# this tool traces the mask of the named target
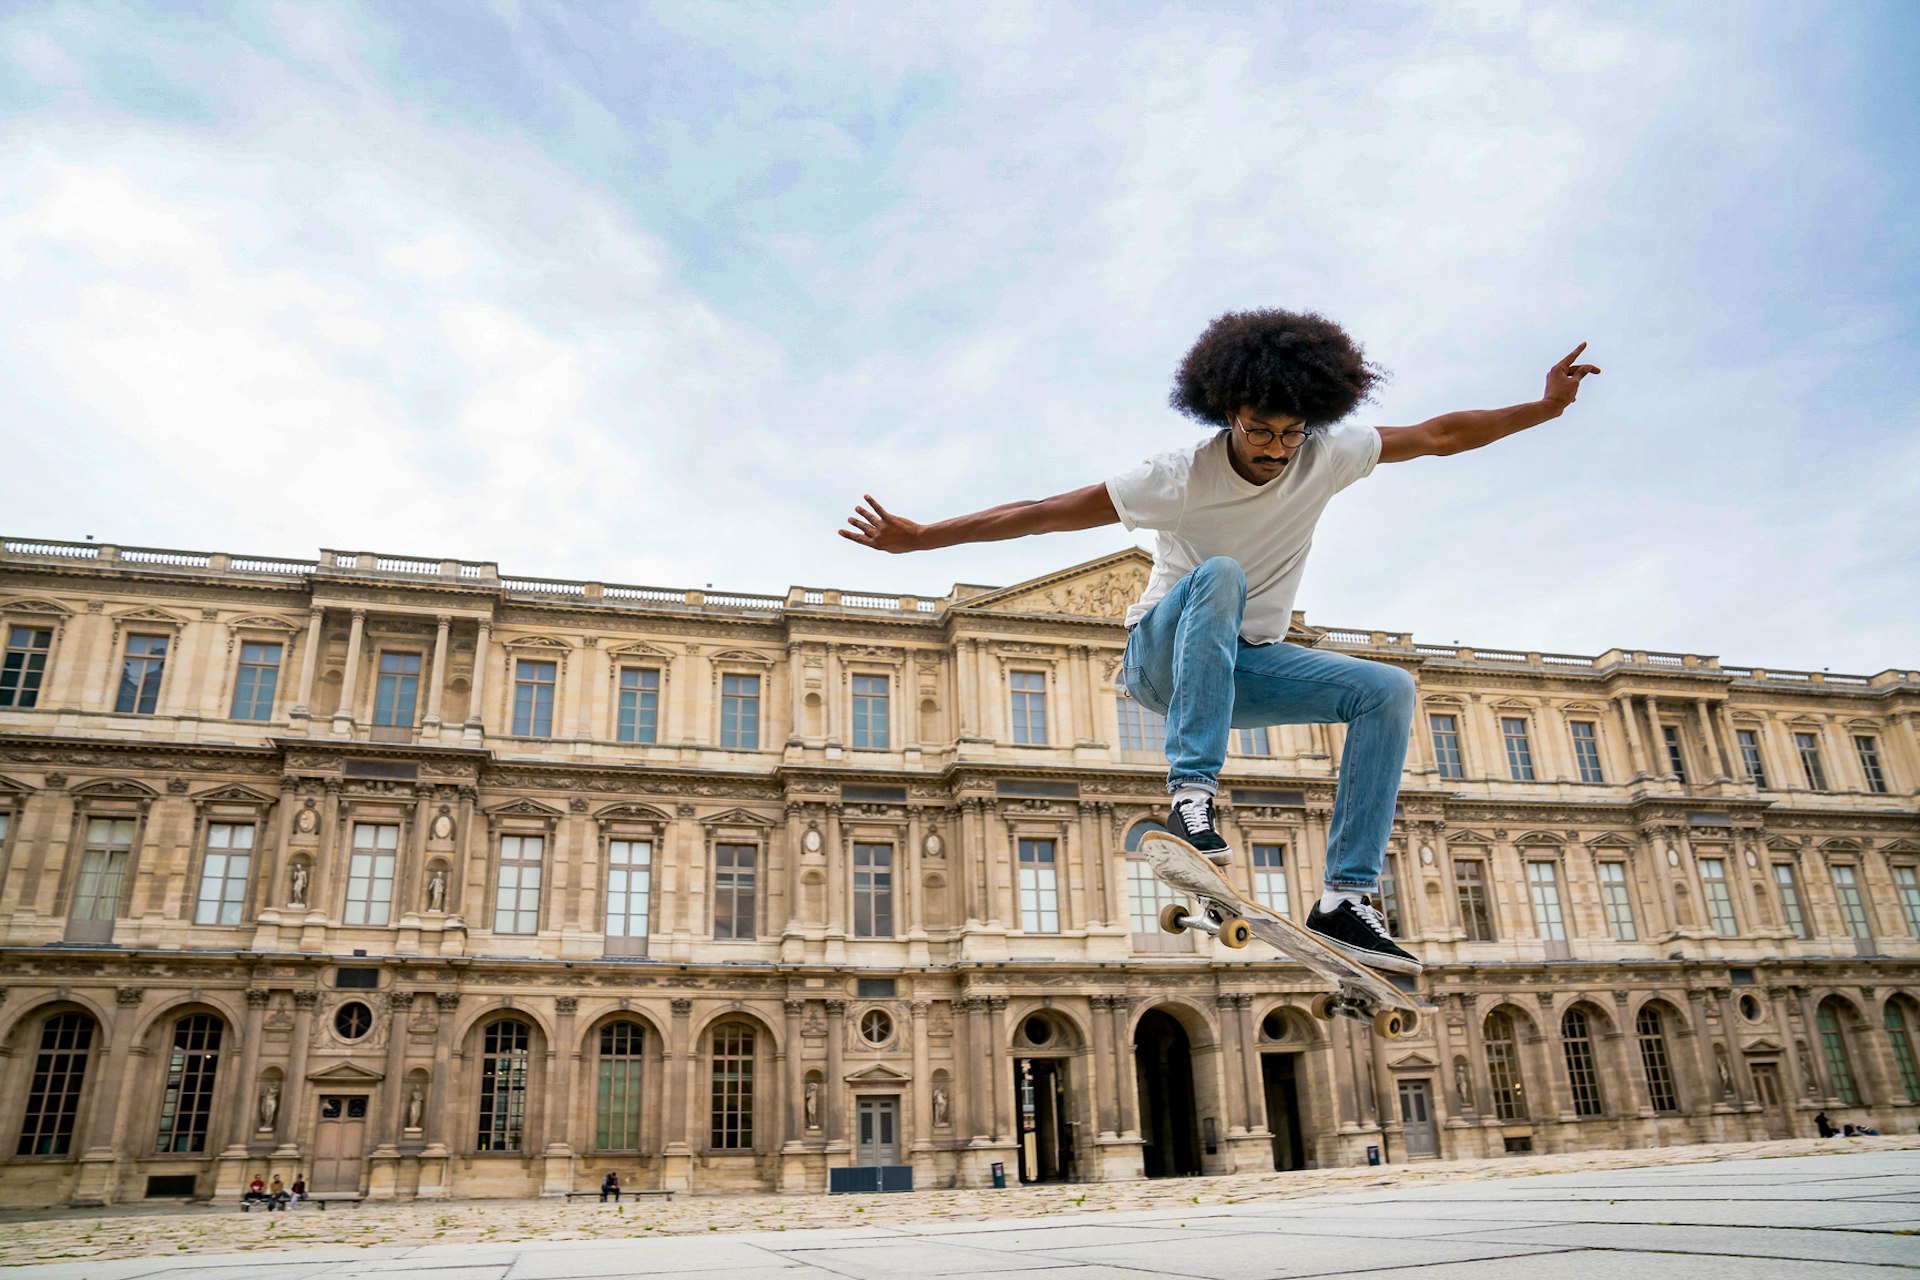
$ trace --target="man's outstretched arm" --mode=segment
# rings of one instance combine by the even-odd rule
[[[1444,456],[1475,449],[1557,417],[1574,402],[1582,378],[1602,372],[1596,365],[1574,363],[1587,346],[1584,342],[1548,372],[1544,396],[1540,400],[1496,410],[1466,411],[1444,414],[1412,427],[1377,427],[1382,439],[1380,463],[1398,462],[1426,456]]]
[[[1082,530],[1119,522],[1120,518],[1103,482],[1041,500],[1012,502],[974,513],[922,525],[889,512],[869,494],[848,521],[851,527],[838,530],[841,536],[866,546],[892,553],[932,549],[964,543],[1003,540],[1041,533]]]

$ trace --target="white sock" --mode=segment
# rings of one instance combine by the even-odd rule
[[[1183,785],[1176,790],[1172,797],[1172,803],[1177,804],[1190,798],[1196,798],[1204,801],[1213,798],[1213,794],[1205,789],[1194,785]]]
[[[1343,902],[1351,901],[1358,902],[1363,900],[1368,896],[1364,891],[1328,888],[1323,894],[1319,903],[1319,910],[1325,913],[1333,912],[1339,908]]]

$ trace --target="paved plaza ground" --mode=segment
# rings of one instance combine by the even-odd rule
[[[139,1277],[276,1280],[393,1276],[400,1280],[565,1280],[640,1275],[712,1280],[962,1280],[1013,1273],[1013,1279],[1136,1280],[1156,1276],[1238,1280],[1329,1275],[1430,1280],[1616,1277],[1815,1277],[1920,1273],[1920,1137],[1741,1144],[1087,1186],[928,1192],[882,1197],[699,1197],[611,1206],[520,1201],[398,1205],[272,1214],[201,1208],[9,1213],[0,1218],[0,1275],[21,1280],[135,1280]]]

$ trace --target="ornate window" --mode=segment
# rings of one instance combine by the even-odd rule
[[[1816,1024],[1833,1087],[1834,1096],[1846,1105],[1860,1105],[1862,1100],[1853,1073],[1848,1046],[1833,1001],[1827,1001],[1818,1006]]]
[[[854,843],[853,852],[853,887],[854,935],[865,938],[889,938],[894,936],[893,884],[894,848],[891,844]]]
[[[1810,732],[1797,732],[1793,735],[1808,789],[1824,792],[1828,787],[1817,734]]]
[[[399,827],[395,824],[355,823],[353,829],[353,845],[349,857],[347,892],[342,919],[344,924],[383,926],[389,921],[398,844]]]
[[[1526,865],[1530,896],[1537,932],[1545,944],[1549,958],[1565,958],[1569,953],[1562,905],[1557,879],[1557,868],[1554,862],[1543,859],[1530,859]]]
[[[1456,715],[1450,714],[1432,714],[1428,717],[1439,776],[1444,779],[1461,779],[1465,777]]]
[[[1252,853],[1255,898],[1262,904],[1283,916],[1290,915],[1289,889],[1284,862],[1286,846],[1279,844],[1253,844]]]
[[[1896,865],[1891,868],[1897,895],[1909,930],[1916,936],[1920,936],[1920,870],[1912,865]],[[0,836],[5,833],[0,828]]]
[[[1909,1027],[1900,999],[1889,999],[1883,1008],[1883,1023],[1908,1102],[1920,1102],[1920,1064],[1916,1064],[1916,1057]]]
[[[1018,841],[1018,889],[1022,931],[1030,933],[1058,933],[1060,929],[1055,840],[1048,839],[1022,839]]]
[[[70,920],[77,931],[70,927],[70,940],[105,940],[111,937],[112,922],[118,915],[136,822],[130,818],[90,818],[87,823],[86,840],[70,910]]]
[[[115,708],[120,713],[151,714],[155,711],[159,689],[163,678],[170,637],[163,635],[133,634],[128,636]]]
[[[410,727],[414,725],[422,661],[422,654],[406,652],[381,652],[378,658],[378,672],[373,723],[378,726]]]
[[[1847,864],[1836,864],[1831,868],[1838,906],[1850,936],[1859,941],[1871,941],[1873,936],[1870,922],[1859,883],[1856,868]]]
[[[1166,718],[1131,697],[1119,697],[1117,703],[1119,748],[1124,752],[1158,752],[1163,748],[1166,732]]]
[[[1735,733],[1743,764],[1750,780],[1758,788],[1766,790],[1769,786],[1759,745],[1758,730],[1740,729]]]
[[[859,1032],[864,1042],[873,1047],[884,1046],[892,1039],[895,1027],[894,1020],[890,1014],[880,1009],[870,1009],[860,1016],[858,1026]],[[1044,1043],[1044,1041],[1034,1041],[1034,1043]]]
[[[1576,1007],[1566,1011],[1561,1021],[1561,1034],[1575,1114],[1582,1117],[1600,1116],[1605,1113],[1595,1061],[1590,1022],[1585,1012]]]
[[[1265,727],[1235,729],[1235,749],[1239,754],[1256,757],[1265,757],[1271,755],[1269,733]]]
[[[1627,941],[1637,940],[1637,929],[1632,907],[1626,864],[1621,861],[1602,861],[1598,865],[1603,901],[1611,933],[1616,940]]]
[[[713,1034],[710,1145],[714,1150],[751,1150],[754,1144],[754,1060],[756,1033],[751,1027],[739,1024],[725,1024],[715,1028]]]
[[[1018,744],[1043,745],[1048,742],[1046,699],[1046,678],[1043,673],[1030,671],[1009,672],[1012,742]]]
[[[26,1106],[15,1154],[25,1156],[58,1156],[70,1153],[96,1022],[87,1014],[72,1012],[53,1016],[44,1023],[28,1089]]]
[[[538,835],[501,835],[495,908],[494,932],[502,934],[533,934],[538,932],[543,876],[545,837]]]
[[[1654,1111],[1662,1113],[1678,1112],[1679,1106],[1664,1030],[1664,1023],[1660,1011],[1650,1005],[1642,1008],[1636,1021],[1638,1044],[1648,1087],[1650,1105]]]
[[[760,695],[760,676],[752,674],[723,674],[722,680],[720,745],[725,748],[755,751],[759,745]]]
[[[341,1039],[351,1042],[361,1040],[371,1031],[373,1024],[373,1014],[368,1005],[360,1001],[349,1001],[336,1011],[333,1022],[336,1033]]]
[[[1811,931],[1803,908],[1801,895],[1795,870],[1791,863],[1781,862],[1773,864],[1773,876],[1782,903],[1783,916],[1795,937],[1805,940],[1811,938]]]
[[[216,1016],[196,1013],[179,1019],[175,1024],[155,1148],[160,1154],[205,1152],[224,1026]]]
[[[644,1096],[642,1086],[644,1027],[636,1021],[622,1020],[606,1024],[600,1029],[596,1102],[596,1149],[602,1151],[633,1151],[641,1148],[641,1125]]]
[[[231,719],[264,722],[271,721],[283,649],[282,644],[266,642],[242,642],[230,712]]]
[[[714,938],[721,940],[749,940],[757,937],[756,898],[757,846],[736,844],[718,844],[715,849],[714,898]]]
[[[1853,740],[1868,791],[1875,794],[1887,794],[1888,787],[1880,757],[1877,739],[1869,735],[1854,735]]]
[[[49,628],[9,627],[3,666],[0,666],[0,707],[32,708],[36,706],[50,648],[52,633]]]
[[[1679,727],[1672,724],[1661,724],[1660,729],[1667,753],[1670,771],[1680,784],[1686,784],[1689,780]]]
[[[1604,779],[1597,741],[1596,724],[1588,721],[1570,721],[1569,728],[1580,778],[1583,783],[1603,783]]]
[[[851,745],[856,748],[885,749],[889,747],[889,680],[884,675],[854,675],[851,680],[852,702]]]
[[[655,743],[658,739],[660,678],[659,669],[624,667],[620,670],[617,734],[618,741],[632,743]]]
[[[1487,888],[1484,861],[1470,858],[1456,858],[1453,863],[1456,890],[1464,933],[1467,941],[1490,942],[1494,937]]]
[[[195,924],[237,925],[241,923],[249,874],[255,830],[254,825],[217,822],[209,824],[195,917]]]
[[[1721,936],[1732,936],[1739,933],[1724,859],[1715,857],[1703,858],[1698,860],[1707,914],[1714,931]]]
[[[483,1030],[478,1127],[475,1149],[483,1152],[523,1150],[531,1033],[529,1026],[517,1020],[502,1018],[489,1023]]]
[[[608,939],[623,939],[627,954],[638,954],[650,932],[650,881],[652,842],[643,840],[616,839],[609,841],[605,923],[605,934]]]
[[[1494,1010],[1485,1020],[1483,1041],[1496,1119],[1505,1121],[1520,1120],[1527,1118],[1527,1108],[1512,1017],[1502,1010]]]
[[[1524,717],[1502,717],[1500,721],[1504,745],[1512,780],[1519,781],[1535,781],[1535,773],[1531,754],[1527,723]]]
[[[526,737],[551,737],[558,663],[548,660],[516,659],[512,735]]]

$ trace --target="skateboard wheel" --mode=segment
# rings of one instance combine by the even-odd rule
[[[1418,1020],[1400,1010],[1385,1010],[1375,1014],[1372,1020],[1372,1026],[1375,1033],[1386,1039],[1395,1039],[1411,1034]]]
[[[1219,939],[1229,948],[1238,949],[1246,947],[1252,936],[1251,928],[1247,921],[1241,918],[1235,917],[1224,922],[1218,932]]]
[[[1178,935],[1187,931],[1185,910],[1179,903],[1169,903],[1161,909],[1158,919],[1159,928],[1168,933]]]
[[[1340,997],[1330,993],[1315,997],[1311,1005],[1311,1011],[1318,1019],[1330,1021],[1335,1015],[1335,1011],[1341,1003]]]

